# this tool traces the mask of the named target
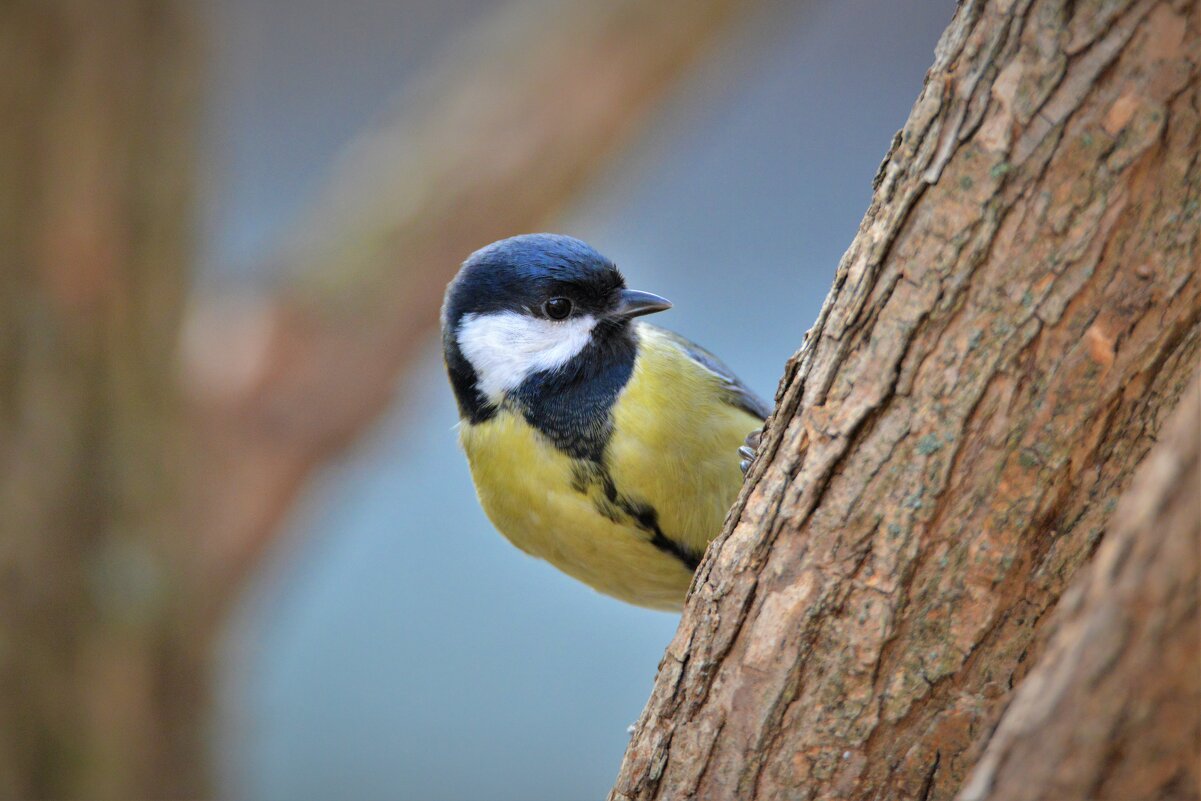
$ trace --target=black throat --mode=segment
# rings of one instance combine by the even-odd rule
[[[594,329],[589,344],[566,365],[558,369],[531,374],[507,398],[506,403],[521,412],[527,423],[548,437],[557,448],[574,458],[600,463],[612,429],[611,409],[616,399],[631,377],[637,353],[637,344],[629,321],[601,320]],[[499,410],[482,395],[473,369],[451,336],[445,343],[445,360],[461,416],[473,424],[487,421]]]
[[[568,365],[556,370],[536,373],[528,377],[513,394],[513,399],[529,424],[547,436],[558,449],[577,459],[584,459],[600,464],[612,430],[612,406],[632,375],[637,353],[637,345],[629,322],[602,320],[597,324],[590,342]]]

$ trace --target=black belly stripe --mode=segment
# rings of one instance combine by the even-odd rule
[[[661,551],[677,558],[693,573],[699,566],[700,558],[668,538],[656,527],[650,543]]]
[[[649,543],[664,553],[676,558],[692,572],[699,566],[701,554],[697,554],[666,536],[659,525],[657,511],[648,504],[635,501],[618,492],[615,483],[603,466],[594,462],[580,461],[576,465],[573,476],[573,488],[587,495],[589,485],[598,482],[602,485],[603,496],[595,499],[594,506],[599,513],[616,522],[621,513],[630,518],[638,527],[651,534]]]

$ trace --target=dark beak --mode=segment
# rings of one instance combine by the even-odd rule
[[[627,319],[666,310],[672,308],[672,303],[666,299],[654,294],[637,290],[623,289],[620,294],[619,302],[613,315]]]

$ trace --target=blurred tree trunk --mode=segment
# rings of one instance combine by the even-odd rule
[[[175,438],[177,421],[175,346],[192,250],[193,139],[196,117],[192,23],[173,0],[18,0],[0,5],[0,193],[0,542],[0,796],[7,798],[125,798],[199,794],[195,698],[201,666],[188,645],[184,539],[178,535]]]
[[[760,453],[722,536],[710,549],[628,751],[611,798],[789,799],[951,799],[958,791],[1024,676],[1045,656],[1049,615],[1110,524],[1112,510],[1197,366],[1201,333],[1201,77],[1201,13],[1196,2],[993,1],[963,3],[941,41],[926,86],[877,177],[875,197],[807,343],[788,365]],[[1121,575],[1122,602],[1179,605],[1143,611],[1129,620],[1175,620],[1142,645],[1179,659],[1156,667],[1170,673],[1142,696],[1122,681],[1147,653],[1091,662],[1091,679],[1113,689],[1092,708],[1060,709],[1068,729],[1134,709],[1146,718],[1110,726],[1116,748],[1161,723],[1188,739],[1152,770],[1108,784],[1116,752],[1089,755],[1079,798],[1095,790],[1127,798],[1196,797],[1197,708],[1186,673],[1199,667],[1184,633],[1198,625],[1195,588],[1171,596],[1153,585],[1169,574],[1133,567]],[[1178,706],[1162,705],[1161,688],[1185,687]],[[1177,493],[1179,487],[1138,485],[1132,506],[1146,493]],[[999,788],[1050,777],[1026,771]]]

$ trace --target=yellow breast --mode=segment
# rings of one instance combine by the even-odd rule
[[[661,609],[680,609],[693,572],[678,557],[651,544],[651,533],[607,501],[602,483],[587,481],[592,466],[561,453],[516,410],[503,407],[493,418],[478,424],[463,423],[460,432],[480,501],[493,524],[515,545],[602,592],[634,604]],[[679,346],[650,325],[638,325],[639,347],[633,374],[612,408],[614,431],[604,452],[604,468],[621,497],[653,508],[663,535],[699,554],[718,532],[742,481],[737,450],[746,435],[762,423],[756,417],[725,402],[718,378],[687,357]]]

